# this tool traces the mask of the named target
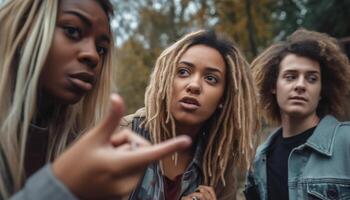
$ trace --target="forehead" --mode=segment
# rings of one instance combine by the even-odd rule
[[[65,13],[70,13],[75,12],[81,14],[86,17],[94,24],[98,25],[98,27],[109,30],[109,24],[108,17],[106,13],[98,2],[97,0],[60,0],[59,9],[59,15],[61,15]]]
[[[320,73],[320,66],[319,62],[313,59],[307,57],[301,56],[295,54],[289,53],[291,54],[287,54],[282,60],[280,64],[279,69],[280,72],[289,71],[308,72],[313,72]]]
[[[208,46],[200,44],[192,46],[191,47],[187,49],[180,59],[180,62],[183,61],[189,62],[195,65],[214,68],[219,70],[223,72],[225,72],[225,62],[223,57],[218,50]]]

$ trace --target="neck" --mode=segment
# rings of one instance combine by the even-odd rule
[[[175,177],[181,174],[183,174],[192,160],[195,152],[196,147],[195,144],[197,144],[198,135],[199,135],[203,127],[199,126],[181,125],[176,125],[176,135],[187,135],[191,137],[194,142],[192,143],[192,147],[188,148],[185,150],[178,152],[177,153],[177,161],[176,165],[175,162],[172,156],[174,155],[172,155],[166,156],[166,157],[162,159],[163,169],[164,176],[168,177],[170,179],[174,180]]]
[[[304,132],[306,130],[316,126],[320,120],[318,116],[317,116],[315,112],[314,114],[304,117],[295,117],[284,114],[282,114],[281,119],[281,125],[283,130],[282,134],[285,138],[294,136]]]
[[[48,126],[49,122],[54,119],[55,120],[57,120],[55,114],[59,110],[58,107],[62,107],[53,100],[47,96],[43,94],[40,94],[37,101],[37,111],[35,115],[35,117],[32,122],[33,123],[38,126],[43,127],[44,127]]]
[[[202,129],[202,126],[200,125],[185,125],[177,123],[176,124],[176,134],[177,136],[182,135],[186,135],[190,137],[194,142],[197,138],[197,137],[200,133]]]

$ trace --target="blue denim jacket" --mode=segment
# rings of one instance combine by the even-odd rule
[[[159,161],[148,166],[145,171],[144,175],[136,189],[132,193],[129,198],[131,200],[165,200],[164,193],[164,188],[163,177],[161,171]],[[203,181],[203,176],[202,169],[201,165],[205,142],[203,137],[199,137],[193,159],[182,176],[181,183],[181,190],[179,194],[178,199],[189,194],[193,193],[196,189]],[[137,133],[150,140],[149,132],[140,125],[142,122],[142,117],[133,117],[132,120],[124,118],[122,121],[122,126],[130,126],[130,122],[132,123],[131,126],[132,130]]]
[[[288,188],[290,200],[303,199],[321,199],[325,200],[329,199],[350,200],[350,122],[340,122],[332,116],[327,115],[323,118],[317,126],[314,132],[305,143],[293,149],[289,156],[288,163]],[[265,142],[258,147],[253,165],[253,169],[249,172],[246,181],[246,185],[245,192],[247,199],[257,199],[268,200],[267,191],[266,162],[266,155],[269,146],[276,136],[277,129]]]

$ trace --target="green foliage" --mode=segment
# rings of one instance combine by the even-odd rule
[[[328,33],[336,37],[350,36],[350,23],[344,23],[350,16],[350,1],[344,0],[221,0],[149,0],[139,1],[113,0],[116,7],[116,17],[114,21],[114,29],[118,43],[118,85],[119,91],[125,98],[131,113],[143,105],[144,90],[147,85],[149,76],[156,59],[162,50],[188,32],[204,28],[217,30],[232,38],[238,45],[250,61],[262,50],[276,40],[281,40],[301,26],[309,29]]]
[[[116,10],[116,25],[114,29],[117,34],[117,42],[119,37],[125,40],[118,47],[118,76],[117,84],[120,92],[126,100],[130,113],[143,106],[143,99],[145,87],[147,86],[149,76],[156,59],[162,50],[188,32],[204,28],[207,29],[214,29],[234,39],[251,60],[254,57],[259,48],[265,45],[272,37],[270,6],[272,0],[243,0],[245,1],[231,0],[218,1],[212,0],[187,0],[171,1],[163,0],[153,1],[149,0],[143,1],[135,1],[115,0]],[[247,13],[250,13],[249,18]]]
[[[281,38],[285,37],[291,33],[299,27],[304,27],[311,30],[315,30],[320,32],[324,32],[338,38],[345,37],[350,35],[350,24],[346,22],[350,17],[350,1],[346,0],[292,0],[294,1],[286,0],[279,0],[275,10],[276,24],[275,30],[281,34]]]

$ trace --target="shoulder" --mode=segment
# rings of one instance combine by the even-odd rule
[[[338,122],[336,129],[335,128],[336,138],[339,140],[343,140],[344,142],[346,141],[350,146],[350,121],[345,121],[343,122]]]
[[[128,115],[122,118],[120,123],[119,126],[121,128],[128,128],[130,129],[137,134],[142,136],[146,138],[147,140],[151,141],[150,135],[147,129],[144,125],[145,125],[144,122],[146,116],[145,109],[146,108],[142,108],[138,110],[133,114]]]
[[[350,121],[339,121],[334,117],[329,115],[324,118],[320,123],[319,133],[320,132],[325,132],[324,135],[326,138],[329,133],[332,137],[328,138],[334,142],[334,146],[335,148],[339,147],[343,148],[347,146],[350,146]]]
[[[132,123],[135,118],[144,118],[145,116],[145,108],[143,108],[145,107],[141,108],[134,113],[129,115],[124,116],[121,120],[119,126],[121,127],[125,127],[132,128]]]
[[[256,157],[259,157],[263,155],[261,154],[265,154],[265,153],[275,141],[279,134],[281,134],[281,128],[279,127],[275,129],[267,136],[267,137],[257,148],[256,153]]]
[[[340,121],[333,116],[329,115],[322,119],[319,125],[322,129],[323,131],[327,130],[329,131],[333,130],[336,134],[336,135],[345,135],[350,138],[348,134],[350,134],[350,121]],[[326,129],[330,127],[331,128],[330,130]],[[339,136],[335,136],[337,137]]]

